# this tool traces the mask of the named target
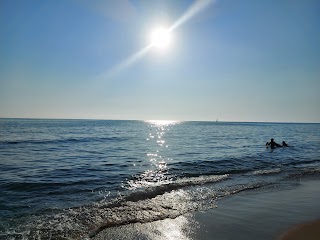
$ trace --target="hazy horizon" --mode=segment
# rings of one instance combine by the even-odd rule
[[[14,118],[8,117],[0,117],[0,119],[5,119],[26,120],[67,120],[65,121],[71,120],[96,121],[135,121],[154,122],[158,122],[156,121],[163,122],[207,122],[228,123],[262,123],[289,124],[320,124],[320,122],[283,122],[263,121],[242,121],[218,120],[220,119],[212,120],[187,120],[167,119],[101,119],[95,118],[97,119],[89,118],[42,118],[40,117],[26,118],[12,117]]]

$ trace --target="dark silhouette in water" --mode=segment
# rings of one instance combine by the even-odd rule
[[[271,137],[271,141],[266,143],[267,148],[270,144],[272,150],[273,149],[276,147],[283,147],[281,145],[273,141],[275,140],[272,138]]]
[[[282,147],[289,147],[287,143],[284,141],[282,143]]]

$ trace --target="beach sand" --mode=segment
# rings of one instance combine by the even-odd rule
[[[165,240],[174,239],[180,239],[211,240],[218,239],[225,240],[229,239],[246,240],[250,239],[277,240],[301,239],[306,240],[320,239],[319,228],[320,230],[320,213],[320,181],[311,179],[293,183],[283,184],[280,186],[270,186],[264,189],[254,190],[243,192],[234,196],[230,196],[217,201],[217,208],[211,209],[207,211],[189,213],[173,219],[167,219],[143,224],[139,223],[126,225],[118,227],[113,227],[105,229],[94,237],[95,240],[106,239],[161,239]]]
[[[314,221],[302,224],[295,226],[291,229],[285,233],[281,235],[279,239],[282,240],[303,240],[301,239],[308,240],[319,240],[320,238],[320,221],[318,220],[319,221]]]

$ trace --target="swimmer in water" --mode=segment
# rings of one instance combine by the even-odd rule
[[[271,141],[266,143],[267,148],[270,144],[271,149],[274,149],[276,147],[283,147],[281,145],[273,141],[275,140],[272,138],[271,137]]]

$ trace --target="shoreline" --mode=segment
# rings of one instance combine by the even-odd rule
[[[159,239],[206,240],[217,239],[226,240],[230,239],[245,240],[251,239],[290,240],[288,239],[300,240],[301,238],[290,238],[292,232],[299,231],[300,236],[307,236],[311,232],[317,234],[316,230],[319,229],[320,211],[320,181],[313,179],[305,179],[278,186],[270,187],[242,192],[236,195],[226,197],[217,201],[217,208],[196,212],[188,213],[173,219],[166,219],[149,223],[138,223],[115,227],[106,228],[91,239],[95,240],[110,239]],[[302,238],[307,239],[313,240],[315,238]]]
[[[278,239],[290,230],[292,227],[312,221],[316,221],[320,219],[320,182],[317,180],[304,179],[299,181],[287,183],[289,185],[280,186],[246,192],[223,199],[217,203],[218,207],[205,212],[195,212],[194,219],[200,223],[200,231],[196,231],[193,239],[209,239],[214,235],[219,235],[221,239]]]

